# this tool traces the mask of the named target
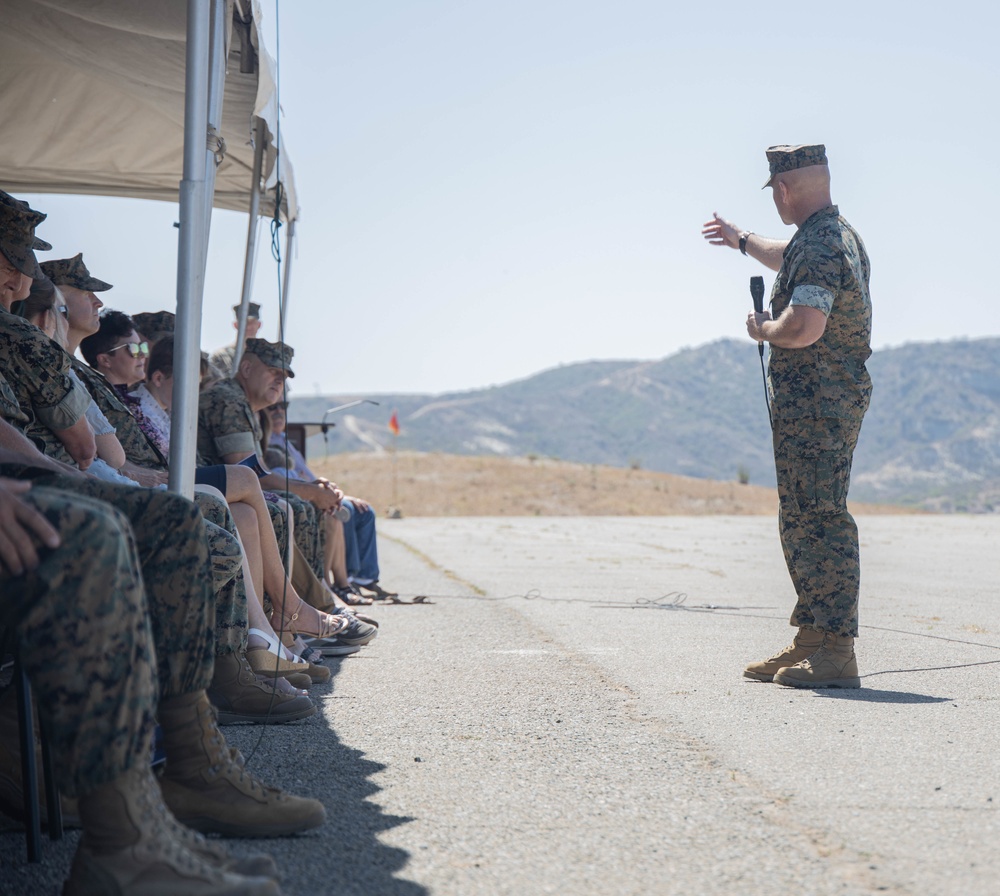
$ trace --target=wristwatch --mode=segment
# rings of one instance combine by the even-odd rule
[[[744,231],[739,238],[739,249],[741,253],[745,256],[747,255],[746,247],[748,238],[754,232],[750,231]]]

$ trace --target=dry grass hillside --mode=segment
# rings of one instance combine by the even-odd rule
[[[529,458],[449,455],[437,453],[401,452],[395,458],[389,453],[344,453],[310,458],[312,470],[342,485],[347,492],[369,500],[380,514],[396,506],[404,516],[637,516],[722,514],[743,515],[774,515],[778,507],[774,489],[648,471]],[[855,513],[894,513],[909,512],[896,507],[852,504]]]

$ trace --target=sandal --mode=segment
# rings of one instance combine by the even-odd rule
[[[247,660],[255,673],[273,678],[282,678],[289,680],[303,677],[311,683],[328,681],[331,674],[326,667],[315,665],[311,662],[292,653],[292,658],[288,659],[279,645],[279,641],[263,630],[250,628],[247,635],[256,636],[267,643],[267,647],[248,647],[246,654]],[[316,654],[320,660],[322,655]]]
[[[349,623],[344,617],[325,614],[311,607],[299,598],[299,609],[289,617],[277,613],[281,628],[305,637],[326,639],[335,637],[340,632],[346,628]],[[300,613],[305,608],[313,609],[317,617],[315,627],[311,630],[300,624],[306,620],[300,620]]]
[[[363,595],[359,589],[354,584],[349,584],[345,586],[333,586],[332,590],[338,597],[346,603],[352,606],[369,605],[373,604],[373,599]]]
[[[393,600],[398,597],[398,593],[392,592],[385,589],[376,580],[361,586],[362,594],[365,590],[373,595],[375,600]]]

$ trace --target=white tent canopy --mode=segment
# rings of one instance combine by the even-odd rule
[[[0,8],[0,154],[0,187],[12,193],[76,193],[177,201],[183,161],[185,106],[185,60],[187,9],[183,0],[4,0]],[[245,211],[249,210],[254,150],[252,145],[255,115],[265,123],[264,179],[268,192],[261,196],[261,214],[273,215],[278,113],[273,62],[257,33],[260,14],[258,0],[227,0],[227,61],[221,128],[226,153],[216,171],[214,207]],[[291,166],[282,152],[279,175],[283,186],[282,218],[292,221],[297,212]]]
[[[250,221],[238,339],[243,337],[252,272],[252,247],[259,212],[271,216],[280,193],[279,213],[288,223],[289,247],[298,211],[290,166],[280,145],[274,63],[259,36],[259,0],[2,0],[0,20],[0,187],[12,193],[74,193],[179,201],[178,264],[171,449],[170,488],[190,497],[194,487],[200,328],[211,209],[215,207],[249,211]]]

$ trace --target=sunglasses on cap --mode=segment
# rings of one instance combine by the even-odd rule
[[[148,342],[135,343],[129,342],[117,346],[107,351],[106,354],[110,354],[124,347],[134,360],[140,356],[145,357],[149,355],[149,347]]]

